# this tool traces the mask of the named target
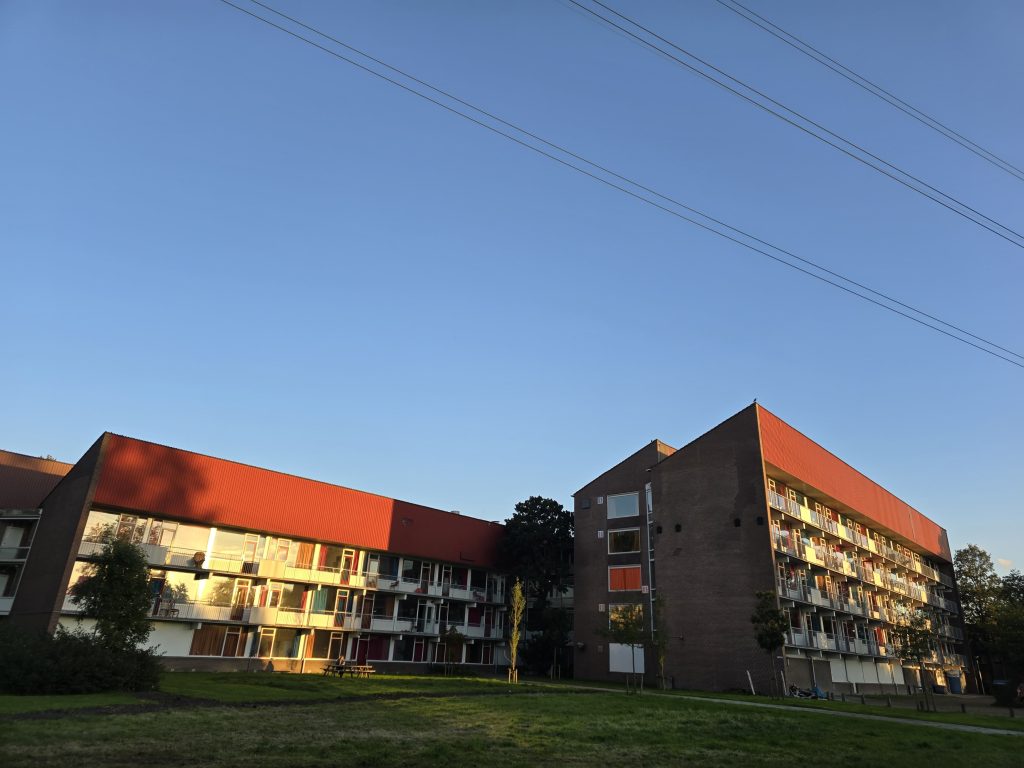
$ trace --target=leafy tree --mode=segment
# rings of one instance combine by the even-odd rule
[[[1020,605],[1024,605],[1024,574],[1017,570],[1013,570],[1001,580],[999,595],[1001,601],[1008,602]]]
[[[758,644],[769,656],[771,670],[770,689],[774,699],[776,688],[776,674],[775,655],[778,649],[782,648],[785,642],[788,623],[785,613],[777,607],[777,598],[774,591],[760,591],[755,594],[757,601],[753,614],[749,617],[755,631],[755,638]]]
[[[115,651],[133,651],[147,641],[151,630],[148,614],[151,604],[147,565],[145,555],[139,547],[123,539],[109,539],[84,579],[72,587],[70,594],[73,601],[82,608],[82,616],[96,620],[95,633],[103,645]]]
[[[542,629],[531,636],[524,646],[523,654],[524,664],[535,674],[554,673],[554,669],[560,659],[569,640],[570,622],[569,613],[562,608],[544,608],[540,618]]]
[[[1024,574],[1015,570],[1002,579],[998,598],[992,606],[989,627],[989,634],[991,638],[991,650],[1000,663],[1008,683],[1003,689],[995,691],[1000,704],[1012,705],[1019,686],[1024,678]]]
[[[572,513],[554,500],[536,496],[515,505],[515,513],[505,521],[505,534],[499,547],[499,558],[502,569],[520,578],[536,601],[537,607],[544,607],[548,593],[554,589],[565,592],[569,585],[572,572],[574,521]]]
[[[455,626],[451,626],[439,636],[444,648],[444,669],[445,675],[450,675],[454,673],[462,658],[462,651],[465,644],[466,638]]]
[[[521,580],[517,578],[514,583],[511,592],[509,655],[510,659],[509,682],[518,682],[517,659],[522,621],[526,606],[526,601]]]
[[[999,595],[1000,581],[994,570],[992,559],[986,551],[975,545],[969,543],[965,548],[958,550],[954,556],[954,566],[964,621],[976,631],[980,630],[987,624],[992,605]]]
[[[904,662],[918,665],[925,702],[929,709],[934,709],[931,699],[931,690],[927,680],[925,662],[932,657],[934,640],[934,634],[931,628],[931,615],[923,609],[910,610],[905,604],[896,607],[896,621],[888,631],[890,641],[898,657]]]

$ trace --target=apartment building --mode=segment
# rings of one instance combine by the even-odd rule
[[[676,686],[703,689],[747,689],[751,680],[764,690],[772,673],[771,661],[755,642],[751,619],[757,591],[773,591],[790,624],[777,666],[791,683],[838,692],[898,692],[922,682],[960,691],[967,663],[963,655],[963,629],[946,530],[763,408],[754,403],[679,450],[655,440],[575,493],[576,640],[588,639],[574,661],[579,677],[606,679],[636,668],[651,677],[659,673],[652,648],[636,649],[610,643],[607,633],[611,617],[641,609],[649,628],[655,625],[655,600],[661,608],[666,675]],[[920,608],[930,613],[934,639],[931,658],[920,669],[906,667],[895,657],[889,632],[900,616]]]
[[[496,546],[504,528],[500,524],[121,436],[105,433],[54,485],[30,506],[37,507],[34,540],[8,619],[20,625],[50,630],[85,624],[66,592],[83,577],[109,534],[139,544],[149,563],[153,631],[150,638],[171,668],[230,670],[271,666],[276,670],[314,671],[335,658],[405,669],[447,661],[484,667],[505,664],[505,578],[495,567]],[[446,644],[445,632],[453,628],[465,639]]]
[[[38,501],[50,491],[70,469],[71,465],[48,458],[34,457],[0,450],[0,618],[9,614],[31,547],[40,513],[37,507]]]

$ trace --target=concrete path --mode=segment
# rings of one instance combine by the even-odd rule
[[[993,735],[1003,735],[1024,737],[1024,730],[1013,730],[935,721],[849,712],[843,712],[831,709],[739,700],[666,693],[654,690],[647,690],[643,695],[679,700],[781,710],[791,712],[806,713],[908,725],[914,725],[956,731]],[[583,691],[595,691],[621,693],[624,688],[617,688],[531,682],[530,684],[544,687],[571,688]]]

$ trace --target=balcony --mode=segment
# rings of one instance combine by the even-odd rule
[[[30,546],[19,546],[17,547],[0,547],[0,562],[18,562],[26,560],[30,550]]]

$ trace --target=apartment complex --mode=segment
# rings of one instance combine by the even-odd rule
[[[960,689],[966,669],[962,626],[948,540],[944,529],[755,403],[679,450],[655,440],[575,493],[576,639],[587,641],[575,660],[577,676],[600,679],[636,669],[659,673],[652,648],[636,649],[610,642],[607,632],[611,618],[642,610],[648,628],[653,625],[657,598],[665,657],[665,675],[678,686],[705,689],[748,688],[750,679],[764,690],[772,673],[769,659],[756,643],[750,619],[757,591],[773,591],[790,624],[780,662],[788,683],[840,692],[896,692],[921,682]],[[918,608],[931,614],[932,653],[921,669],[905,668],[895,656],[889,633],[894,623]]]
[[[46,630],[85,624],[66,592],[83,577],[110,534],[139,544],[149,563],[153,631],[150,638],[171,668],[237,669],[271,665],[276,669],[313,671],[335,658],[407,669],[440,661],[492,667],[505,662],[505,577],[495,569],[496,546],[504,528],[500,524],[121,436],[105,433],[76,464],[69,466],[35,496],[20,499],[35,531],[30,556],[22,563],[9,621]],[[446,643],[445,633],[453,627],[464,639]]]
[[[32,545],[39,516],[38,502],[53,488],[70,469],[72,465],[46,458],[34,457],[0,450],[0,617],[9,614]]]

